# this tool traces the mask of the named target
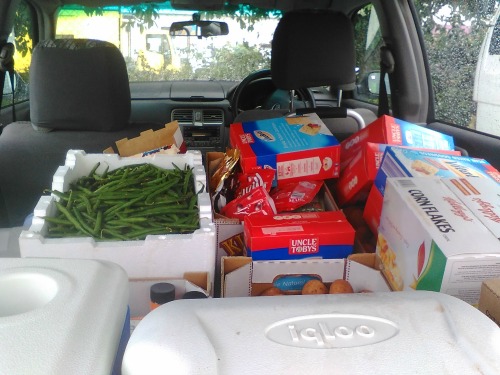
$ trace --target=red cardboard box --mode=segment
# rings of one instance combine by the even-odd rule
[[[244,172],[256,166],[276,169],[276,183],[285,182],[300,181],[305,179],[314,180],[320,180],[339,177],[340,144],[327,127],[316,114],[312,113],[302,116],[284,117],[239,123],[235,123],[230,126],[230,142],[232,147],[240,150],[240,164]]]
[[[287,259],[320,258],[327,259],[344,258],[351,254],[353,250],[355,231],[341,211],[327,211],[323,212],[311,212],[279,214],[265,217],[248,215],[244,221],[244,236],[247,253],[254,260],[282,260]]]
[[[372,185],[381,162],[386,145],[368,142],[354,158],[352,158],[348,165],[341,174],[335,185],[337,203],[341,206],[365,201]]]
[[[454,141],[452,137],[416,124],[411,123],[385,115],[383,115],[367,126],[341,142],[341,171],[345,168],[351,159],[355,157],[362,149],[364,144],[368,142],[434,150],[454,150]]]
[[[355,157],[350,160],[348,164],[343,170],[335,186],[337,202],[340,207],[350,204],[362,203],[366,201],[382,161],[385,149],[391,145],[366,142],[362,147]],[[424,151],[436,151],[447,154],[461,156],[460,152],[452,150],[441,150],[417,149]],[[407,148],[407,146],[400,146]]]

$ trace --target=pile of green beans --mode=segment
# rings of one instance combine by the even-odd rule
[[[97,173],[99,162],[89,173],[71,184],[67,192],[62,192],[55,190],[45,190],[57,197],[55,204],[57,209],[56,215],[43,217],[49,224],[47,237],[56,238],[82,236],[91,237],[98,241],[115,240],[142,240],[148,235],[154,235],[174,233],[191,233],[199,228],[199,213],[192,169],[188,166],[182,169],[174,165],[174,169],[164,169],[148,163],[124,166],[111,171],[106,170],[101,174]]]

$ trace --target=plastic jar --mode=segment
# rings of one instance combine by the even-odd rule
[[[161,283],[157,283],[152,285],[150,289],[150,309],[153,310],[163,304],[173,301],[175,298],[175,286],[172,284],[163,282]]]

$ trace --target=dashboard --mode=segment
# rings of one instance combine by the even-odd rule
[[[233,122],[235,113],[233,100],[234,94],[240,82],[228,81],[172,81],[170,82],[131,82],[130,86],[132,102],[131,121],[135,122],[166,123],[177,120],[188,148],[197,149],[203,151],[224,151],[228,145],[228,133],[229,125]],[[279,105],[283,108],[288,99],[288,92],[277,90],[270,79],[259,79],[246,86],[239,96],[238,105],[238,110],[247,110],[257,108],[269,109]],[[318,106],[335,106],[335,99],[326,88],[314,88],[312,92]],[[298,97],[299,104],[302,99]]]

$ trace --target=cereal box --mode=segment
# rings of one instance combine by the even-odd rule
[[[454,141],[452,137],[416,124],[411,123],[385,115],[383,115],[367,126],[341,142],[341,170],[343,170],[350,160],[356,156],[367,142],[386,144],[397,146],[410,146],[408,147],[436,150],[454,150]]]
[[[500,240],[500,185],[488,179],[480,179],[468,177],[443,179],[443,183],[449,187],[457,196],[496,237]]]
[[[240,150],[240,164],[244,172],[255,166],[271,168],[275,169],[277,183],[303,180],[304,178],[318,180],[322,179],[335,178],[339,176],[340,151],[340,144],[330,131],[315,113],[302,116],[285,117],[232,124],[230,128],[230,138],[231,146]]]
[[[429,177],[434,176],[447,178],[458,177],[479,177],[491,179],[500,184],[500,172],[485,160],[476,158],[441,153],[440,151],[432,152],[425,151],[408,148],[396,147],[391,146],[386,148],[383,158],[367,200],[365,210],[363,215],[365,220],[373,232],[377,232],[384,193],[386,181],[387,177]]]
[[[272,216],[260,216],[250,215],[244,218],[244,237],[247,253],[254,260],[281,260],[286,259],[321,258],[328,259],[343,258],[352,253],[353,249],[355,231],[341,211],[325,211],[323,212],[299,212],[279,214]]]
[[[351,159],[346,167],[342,171],[336,184],[336,196],[339,206],[344,206],[350,204],[362,203],[366,201],[381,163],[385,149],[390,145],[367,142],[362,147],[360,151]],[[443,153],[460,156],[462,154],[458,151],[452,150],[439,150],[439,153]],[[433,150],[424,150],[428,152]]]
[[[386,187],[377,243],[376,252],[382,262],[382,270],[393,290],[427,290],[441,292],[452,295],[472,304],[477,304],[482,281],[491,278],[500,277],[500,242],[439,178],[388,178]]]

